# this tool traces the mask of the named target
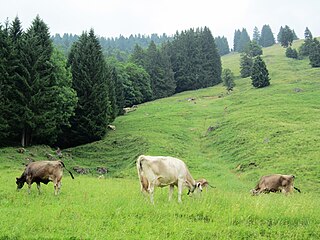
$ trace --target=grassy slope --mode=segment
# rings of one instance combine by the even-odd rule
[[[29,147],[26,153],[18,154],[15,148],[0,148],[0,183],[9,182],[0,188],[0,205],[1,209],[0,224],[0,238],[35,239],[53,238],[94,239],[151,239],[193,239],[247,239],[251,238],[274,239],[280,238],[295,239],[316,239],[320,237],[319,227],[319,164],[320,126],[319,117],[320,70],[310,68],[307,60],[298,61],[284,57],[284,49],[277,46],[264,49],[264,56],[271,78],[271,86],[263,89],[253,89],[249,79],[236,79],[236,88],[232,94],[227,95],[222,86],[182,93],[171,97],[140,105],[137,110],[115,120],[117,131],[110,131],[104,140],[70,149],[64,150],[64,161],[68,167],[78,165],[88,167],[107,166],[110,171],[109,176],[125,178],[98,179],[94,177],[79,176],[73,181],[65,175],[63,182],[62,194],[56,198],[52,195],[53,185],[43,186],[44,193],[38,197],[35,185],[32,193],[29,197],[24,190],[20,195],[15,192],[13,179],[21,172],[26,158],[43,159],[46,153],[54,153],[52,149],[42,146]],[[167,189],[157,189],[155,198],[156,208],[151,207],[140,195],[134,162],[138,154],[170,155],[185,159],[194,177],[205,177],[218,188],[210,189],[200,198],[188,198],[184,195],[182,205],[167,202]],[[288,197],[277,194],[272,194],[255,198],[249,196],[249,190],[254,186],[260,175],[278,172],[297,175],[296,183],[304,192]],[[239,54],[223,56],[223,67],[232,69],[237,76],[239,71]],[[212,132],[206,132],[209,126],[216,127]]]

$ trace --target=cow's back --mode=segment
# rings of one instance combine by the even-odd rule
[[[33,178],[44,178],[46,179],[52,176],[54,176],[60,178],[62,177],[63,172],[62,170],[63,166],[61,162],[62,161],[40,161],[38,162],[33,162],[29,163],[26,169],[26,175]]]

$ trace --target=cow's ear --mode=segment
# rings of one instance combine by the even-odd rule
[[[196,187],[200,188],[201,187],[201,183],[199,181],[196,186]]]
[[[17,180],[20,178],[16,177],[16,181]]]

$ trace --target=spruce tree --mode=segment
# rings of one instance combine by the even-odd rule
[[[223,69],[222,75],[223,83],[224,87],[225,85],[227,92],[232,91],[235,85],[234,80],[234,76],[231,70],[229,69]]]
[[[298,58],[298,54],[296,50],[297,49],[293,49],[290,47],[289,46],[286,50],[286,57],[296,59]]]
[[[257,56],[254,60],[252,68],[251,75],[252,85],[256,88],[262,88],[270,85],[270,80],[268,71],[266,67],[265,63],[260,56]]]
[[[263,47],[267,47],[271,46],[275,44],[275,41],[274,36],[271,29],[269,25],[263,25],[261,32],[260,41],[259,39],[259,44]]]
[[[6,138],[8,137],[9,133],[9,127],[7,114],[11,111],[8,107],[9,102],[8,95],[8,90],[10,90],[6,87],[8,86],[9,75],[7,71],[7,70],[9,66],[8,60],[7,62],[9,52],[8,51],[9,47],[8,40],[8,34],[6,30],[0,24],[0,146],[4,144]]]
[[[75,112],[75,116],[71,118],[71,131],[69,131],[68,136],[71,141],[66,144],[73,145],[77,145],[99,140],[105,135],[107,126],[113,110],[110,106],[109,100],[108,77],[109,77],[101,46],[98,39],[95,35],[92,28],[89,33],[85,32],[81,35],[78,41],[73,44],[69,57],[68,62],[71,67],[73,82],[72,81],[73,87],[76,91],[79,99]]]
[[[241,35],[241,32],[238,28],[237,31],[236,29],[234,33],[233,50],[235,52],[239,52],[239,47]]]
[[[320,43],[315,37],[312,43],[310,48],[310,52],[309,57],[311,66],[314,67],[320,67]]]
[[[63,125],[68,125],[68,119],[73,113],[73,109],[76,99],[75,93],[70,87],[71,82],[65,74],[60,72],[61,70],[60,65],[53,56],[53,46],[51,41],[48,27],[38,15],[33,21],[31,27],[27,30],[25,34],[21,34],[19,21],[15,20],[10,30],[10,34],[13,44],[13,50],[16,62],[14,74],[11,75],[10,84],[12,88],[11,94],[12,100],[10,105],[11,109],[10,120],[11,126],[20,135],[22,147],[33,143],[40,143],[51,144],[55,143]],[[21,40],[20,34],[23,36]]]
[[[292,30],[286,25],[283,29],[281,26],[281,28],[278,35],[279,37],[278,41],[280,42],[281,46],[285,47],[291,46],[294,39],[294,34]]]
[[[205,27],[199,33],[199,37],[200,57],[197,61],[201,62],[201,68],[200,66],[201,71],[199,74],[200,83],[198,88],[203,88],[213,86],[218,84],[222,82],[221,76],[222,70],[221,63],[221,59],[219,54],[213,37],[209,28]]]
[[[259,31],[257,27],[255,25],[253,32],[253,36],[252,41],[256,41],[254,42],[259,43],[261,36]]]
[[[313,41],[313,37],[311,32],[308,28],[307,26],[304,33],[304,35],[305,39],[303,44],[301,46],[300,45],[299,52],[301,56],[309,56],[310,52],[311,52],[311,48]]]
[[[243,52],[245,51],[247,47],[250,42],[250,38],[248,34],[246,29],[244,27],[241,32],[239,43],[238,50],[238,52]]]
[[[222,56],[227,54],[231,52],[230,51],[228,43],[227,38],[223,36],[221,37],[219,36],[215,38],[215,41],[219,55]]]
[[[241,54],[240,63],[240,74],[241,78],[245,78],[250,76],[251,74],[252,67],[253,63],[252,57],[249,55],[245,53],[243,53]]]
[[[260,55],[264,54],[263,53],[261,46],[260,47],[256,41],[250,41],[245,50],[245,53],[249,55],[250,57],[254,57]]]

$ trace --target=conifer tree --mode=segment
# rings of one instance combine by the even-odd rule
[[[271,29],[269,25],[263,25],[261,32],[261,34],[260,38],[259,43],[262,47],[267,47],[271,46],[276,43],[275,42],[274,36]]]
[[[239,52],[239,47],[241,35],[241,32],[238,28],[237,31],[236,29],[234,33],[233,50],[235,52]]]
[[[309,56],[310,52],[311,52],[311,48],[313,41],[313,37],[311,32],[308,28],[307,26],[304,33],[304,35],[305,39],[303,44],[301,46],[300,45],[299,52],[301,56]]]
[[[219,36],[215,38],[215,41],[219,55],[222,56],[227,54],[231,52],[230,51],[228,43],[227,38],[223,36],[221,37]]]
[[[254,42],[259,43],[261,36],[259,31],[257,27],[255,25],[253,32],[253,36],[252,41],[256,41]]]
[[[10,30],[10,34],[13,44],[13,50],[16,62],[15,67],[15,74],[11,74],[10,85],[12,88],[11,96],[12,96],[10,122],[12,127],[21,137],[21,143],[23,147],[32,143],[40,143],[53,144],[57,139],[63,125],[68,125],[68,119],[73,113],[73,106],[75,105],[76,97],[75,93],[70,87],[71,81],[65,73],[60,72],[62,69],[57,61],[53,56],[53,46],[51,41],[48,27],[38,15],[33,21],[31,26],[25,34],[21,34],[19,21],[15,19]],[[23,36],[20,42],[21,36]]]
[[[270,80],[268,71],[266,67],[265,63],[260,56],[257,56],[254,60],[252,68],[251,75],[252,85],[256,88],[262,88],[270,85]]]
[[[246,29],[244,27],[241,32],[239,43],[238,50],[238,52],[243,52],[247,49],[246,48],[250,42],[250,38],[248,34]]]
[[[109,93],[108,78],[110,77],[106,68],[106,63],[103,56],[102,49],[97,37],[95,36],[93,28],[88,32],[90,33],[85,32],[81,35],[78,41],[73,44],[69,57],[68,63],[71,67],[73,82],[72,81],[73,87],[76,91],[79,99],[75,112],[75,116],[71,118],[71,130],[68,134],[68,138],[73,140],[72,142],[68,142],[69,145],[77,145],[99,140],[105,135],[107,126],[112,115],[112,110],[109,101]]]
[[[4,145],[5,140],[9,134],[9,127],[7,115],[10,110],[9,110],[8,106],[9,102],[8,95],[8,91],[9,89],[5,86],[8,86],[8,79],[9,75],[7,71],[9,65],[7,60],[9,52],[8,51],[9,47],[8,42],[8,34],[6,30],[0,24],[0,147],[3,143]]]
[[[229,69],[224,69],[222,73],[223,84],[226,88],[226,89],[228,92],[233,90],[233,89],[235,85],[234,80],[234,76],[231,70]]]
[[[243,53],[241,54],[240,63],[240,72],[241,78],[245,78],[250,76],[251,74],[252,67],[253,63],[252,57],[249,55],[245,53]]]
[[[298,58],[298,54],[296,50],[297,49],[293,49],[290,47],[289,46],[286,50],[286,57],[296,59]]]
[[[320,42],[315,38],[314,38],[310,48],[311,49],[309,55],[310,63],[312,67],[320,67]]]
[[[256,57],[254,56],[262,55],[263,53],[261,46],[260,47],[256,41],[250,41],[245,50],[246,54],[247,54],[251,57]]]
[[[222,70],[221,63],[221,59],[219,54],[213,37],[209,28],[205,27],[199,34],[199,39],[200,43],[198,44],[200,48],[200,55],[198,60],[201,64],[201,71],[199,74],[200,83],[198,88],[203,88],[213,86],[218,84],[222,82],[221,76]]]
[[[278,35],[278,40],[282,46],[286,48],[286,47],[291,46],[294,39],[294,35],[292,30],[286,25],[283,29],[281,26],[281,28]]]

